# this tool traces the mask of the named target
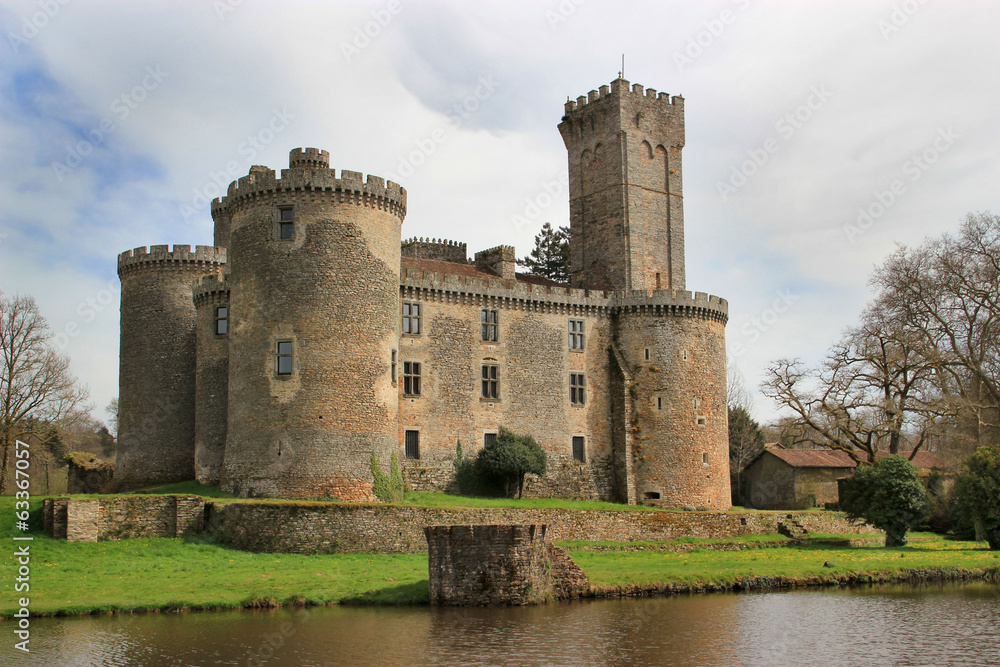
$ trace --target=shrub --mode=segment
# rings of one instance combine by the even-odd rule
[[[511,497],[516,484],[518,498],[522,497],[525,474],[545,475],[547,468],[547,457],[545,452],[530,435],[518,435],[502,427],[497,437],[493,442],[489,443],[479,452],[474,465],[479,477],[485,479],[493,479],[504,489],[504,495]]]
[[[966,461],[964,471],[956,481],[953,508],[953,515],[960,533],[974,533],[975,539],[985,539],[992,550],[1000,550],[1000,446],[995,445],[991,447],[979,447]]]
[[[846,480],[841,504],[848,517],[853,520],[862,519],[867,523],[886,532],[886,546],[904,546],[906,542],[906,533],[926,518],[929,510],[926,490],[920,480],[917,469],[911,462],[899,455],[890,455],[871,464],[861,464],[851,477]]]
[[[397,454],[393,452],[390,462],[390,474],[386,475],[382,470],[377,458],[373,450],[370,461],[371,470],[373,477],[373,493],[381,502],[394,503],[400,503],[403,499],[403,481]]]

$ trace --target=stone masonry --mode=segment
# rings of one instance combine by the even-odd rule
[[[330,153],[312,147],[291,150],[288,170],[254,166],[212,205],[216,245],[139,248],[118,257],[122,282],[121,437],[115,478],[125,487],[195,478],[247,497],[331,498],[356,501],[372,500],[371,455],[385,466],[396,452],[414,489],[448,489],[457,444],[471,457],[503,427],[533,435],[549,454],[549,474],[528,480],[527,494],[609,500],[669,507],[699,506],[722,511],[730,506],[725,395],[725,299],[685,290],[681,154],[684,143],[684,100],[619,79],[566,105],[559,129],[567,149],[570,191],[572,287],[516,272],[516,251],[508,244],[482,250],[470,258],[464,242],[400,238],[408,201],[405,189],[380,177],[330,168]]]
[[[430,526],[425,529],[429,559],[429,584],[430,604],[436,606],[526,605],[543,603],[559,597],[578,596],[587,589],[588,583],[582,572],[566,555],[564,551],[546,542],[546,525],[458,525],[454,526]]]
[[[663,541],[683,537],[716,538],[783,532],[782,526],[795,525],[814,533],[876,535],[881,533],[865,525],[849,523],[840,512],[684,512],[680,511],[481,508],[431,508],[369,504],[269,501],[214,501],[195,496],[132,496],[103,497],[84,501],[67,498],[44,498],[42,508],[43,529],[57,539],[93,534],[93,510],[96,506],[96,534],[99,541],[146,537],[175,537],[207,530],[222,545],[247,551],[287,553],[420,553],[427,550],[424,529],[430,525],[474,525],[545,524],[548,540],[621,541]]]

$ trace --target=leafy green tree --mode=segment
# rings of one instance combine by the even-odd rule
[[[528,269],[531,274],[545,277],[557,282],[566,284],[570,282],[571,274],[569,240],[569,228],[565,227],[553,228],[550,223],[546,222],[539,233],[535,237],[535,246],[528,256],[517,261],[520,265]]]
[[[995,445],[988,447],[979,447],[966,461],[965,470],[955,483],[955,511],[957,522],[971,528],[977,538],[986,540],[992,550],[1000,550],[1000,446]]]
[[[859,465],[852,476],[846,480],[841,505],[850,520],[860,519],[886,533],[886,547],[906,546],[906,533],[926,518],[929,511],[927,493],[919,477],[917,468],[905,458],[899,455],[891,455],[877,460],[873,463]]]
[[[525,474],[531,473],[541,476],[547,472],[547,457],[545,452],[530,435],[518,435],[502,427],[496,439],[485,446],[476,457],[475,468],[481,477],[495,479],[501,484],[506,496],[511,497],[516,484],[518,498],[522,497]]]
[[[742,474],[745,469],[764,449],[764,435],[759,425],[750,415],[746,408],[740,406],[734,407],[730,406],[728,413],[730,467],[733,502],[740,505],[743,501]]]

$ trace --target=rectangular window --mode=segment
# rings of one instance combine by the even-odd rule
[[[573,350],[581,351],[585,349],[584,321],[577,319],[569,319],[569,339],[570,349]]]
[[[416,396],[421,394],[421,364],[417,362],[403,362],[403,373],[404,395]]]
[[[419,459],[419,431],[413,430],[405,430],[405,458],[410,459]]]
[[[497,433],[492,433],[488,432],[484,434],[484,447],[489,446],[495,443],[497,438]]]
[[[397,382],[397,350],[391,350],[391,381],[394,386]]]
[[[278,341],[276,349],[276,369],[277,375],[291,375],[293,368],[293,345],[292,341]]]
[[[573,436],[572,441],[573,456],[576,461],[585,462],[585,440],[583,436]]]
[[[215,309],[215,334],[221,336],[227,335],[228,331],[228,306],[220,306]]]
[[[420,303],[404,302],[402,306],[402,329],[404,335],[419,335],[421,332],[421,308]]]
[[[570,373],[570,405],[579,406],[585,405],[585,374]]]
[[[482,397],[486,399],[499,399],[499,365],[487,364],[482,366],[482,380],[481,384],[482,392]]]
[[[279,238],[283,240],[288,240],[293,238],[294,234],[294,210],[290,207],[284,207],[279,209]]]
[[[484,341],[494,342],[498,341],[498,311],[483,309],[481,312],[481,339]]]

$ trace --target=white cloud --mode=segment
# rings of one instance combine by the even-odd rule
[[[212,3],[68,3],[14,53],[8,38],[0,80],[0,198],[0,288],[35,294],[54,327],[72,321],[77,307],[114,277],[116,253],[137,245],[211,242],[211,219],[202,196],[230,177],[229,162],[243,175],[252,163],[282,169],[293,146],[316,146],[330,151],[332,166],[382,175],[400,172],[400,161],[441,127],[449,133],[404,181],[411,199],[403,234],[467,240],[470,251],[510,242],[524,255],[540,223],[567,224],[566,193],[546,199],[546,187],[565,175],[565,156],[556,128],[567,95],[574,98],[614,79],[626,51],[626,78],[687,98],[685,169],[688,285],[730,299],[730,342],[745,338],[742,327],[767,309],[780,289],[800,294],[794,305],[750,344],[738,361],[751,384],[769,360],[786,354],[815,360],[864,306],[867,275],[897,241],[911,243],[953,229],[968,210],[999,209],[993,148],[1000,140],[996,93],[979,74],[995,70],[1000,58],[991,29],[1000,10],[983,4],[927,3],[900,22],[893,2],[840,3],[648,2],[623,4],[546,2],[402,2],[393,14],[388,3],[237,3],[220,18]],[[89,324],[70,345],[75,371],[92,387],[99,410],[116,393],[117,314],[115,304]],[[107,117],[116,128],[61,182],[51,166]],[[905,179],[905,192],[852,244],[844,229],[897,178]],[[725,202],[716,186],[773,135],[780,148]],[[932,145],[937,131],[951,126],[960,137],[915,180],[906,180],[905,163]],[[781,136],[775,123],[804,104],[817,85],[834,93],[790,136]],[[447,123],[448,112],[475,91],[484,76],[501,82],[456,129]],[[18,32],[38,8],[35,2],[10,2],[0,12],[2,33]],[[257,149],[246,150],[248,137],[264,138],[276,112],[292,118]],[[702,52],[680,69],[674,60],[696,39]],[[534,229],[513,224],[533,204],[539,206]],[[167,73],[149,89],[149,67]],[[123,119],[115,102],[134,102]],[[761,401],[758,412],[767,419],[773,410]]]

